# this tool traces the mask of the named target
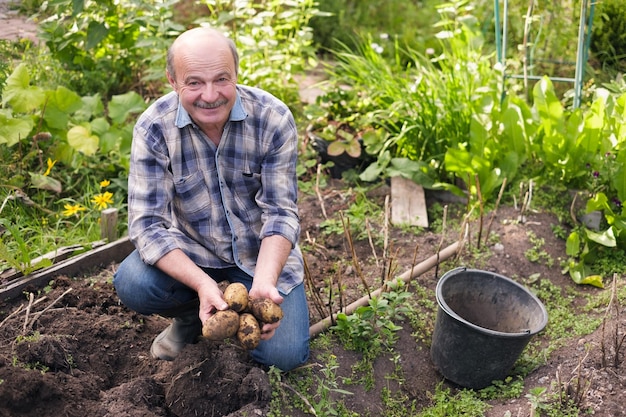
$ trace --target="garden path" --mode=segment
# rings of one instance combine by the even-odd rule
[[[9,6],[15,2],[12,0],[0,0],[0,39],[14,40],[21,39],[29,39],[35,41],[37,38],[37,27],[35,22],[25,17],[20,15],[18,11]]]

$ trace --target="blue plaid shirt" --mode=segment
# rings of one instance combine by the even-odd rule
[[[292,250],[278,281],[278,289],[286,295],[295,286],[303,281],[302,255],[297,244],[300,229],[297,206],[297,131],[292,114],[286,105],[268,93],[255,88],[238,85],[236,101],[218,147],[203,133],[180,104],[176,92],[171,92],[154,102],[137,121],[132,142],[128,200],[129,236],[146,264],[153,264],[170,251],[180,248],[200,267],[221,268],[236,265],[253,276],[261,241],[264,237],[278,234],[292,242]]]

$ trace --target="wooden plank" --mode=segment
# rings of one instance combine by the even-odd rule
[[[87,252],[58,263],[52,266],[9,283],[0,285],[0,302],[2,302],[20,295],[28,287],[43,287],[52,279],[56,276],[61,275],[74,276],[85,270],[92,268],[106,265],[112,262],[120,262],[134,250],[134,246],[130,241],[128,237],[125,237]]]
[[[408,179],[398,176],[391,177],[391,222],[395,225],[405,224],[427,228],[429,224],[424,190],[422,186]]]

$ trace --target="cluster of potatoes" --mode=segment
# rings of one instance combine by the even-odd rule
[[[230,283],[224,291],[224,299],[229,304],[229,309],[217,312],[204,322],[202,332],[205,338],[218,341],[236,336],[243,349],[251,350],[256,348],[260,342],[261,328],[264,323],[275,323],[282,319],[283,315],[281,307],[270,299],[250,299],[245,285],[238,283]]]

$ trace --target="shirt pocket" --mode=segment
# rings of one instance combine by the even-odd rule
[[[205,181],[205,175],[202,171],[198,171],[188,176],[177,178],[174,183],[176,194],[174,201],[174,205],[177,217],[184,222],[189,223],[195,223],[209,218],[211,214],[212,201],[210,188]]]

